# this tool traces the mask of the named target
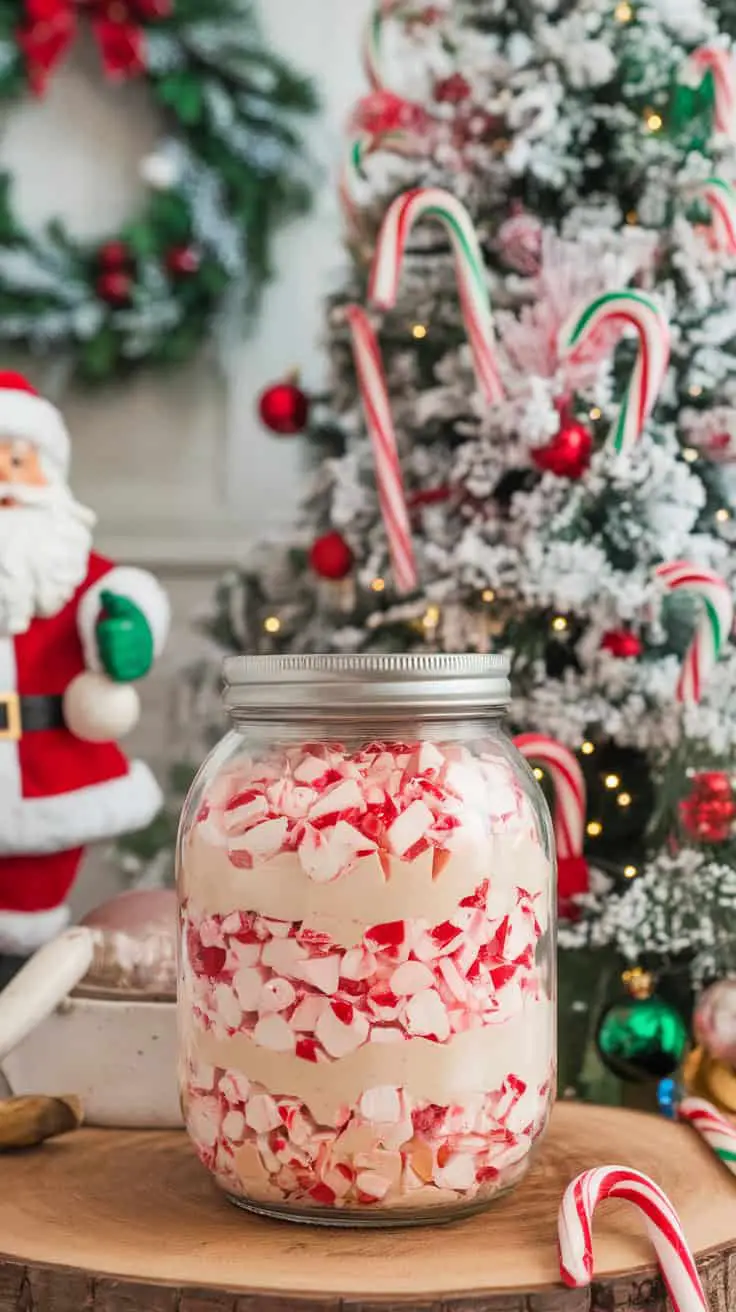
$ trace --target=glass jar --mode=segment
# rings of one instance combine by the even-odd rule
[[[233,1201],[263,1214],[334,1224],[376,1225],[447,1220],[479,1209],[520,1181],[548,1119],[555,1088],[555,874],[551,823],[542,793],[501,725],[509,695],[508,664],[502,656],[414,655],[238,657],[225,661],[226,699],[234,727],[204,763],[185,803],[178,843],[180,918],[179,1011],[182,1101],[188,1130],[201,1160]]]

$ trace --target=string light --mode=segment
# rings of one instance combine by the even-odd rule
[[[630,794],[626,792],[621,792],[617,797],[617,804],[622,808],[626,808],[630,806],[632,801],[632,798]]]
[[[637,225],[639,218],[638,213],[635,209],[631,209],[633,210],[628,211],[625,217],[626,219],[626,223],[630,225]]]
[[[589,822],[586,827],[586,832],[589,837],[599,837],[603,831],[603,825],[598,821],[594,820]]]
[[[276,616],[269,616],[264,620],[263,627],[265,632],[269,634],[277,634],[281,629],[281,620]]]
[[[422,619],[422,625],[426,630],[430,630],[436,628],[440,619],[440,611],[439,607],[433,604],[428,607]]]
[[[625,866],[623,872],[624,876],[628,879],[632,879],[636,877],[638,873],[638,868],[634,865],[630,864]]]
[[[491,588],[486,588],[482,593],[482,600],[486,603],[492,603],[495,599],[495,591]]]
[[[542,781],[544,774],[543,770],[539,767],[534,767],[533,772],[534,776],[537,781]]]
[[[657,112],[653,110],[646,111],[645,120],[646,126],[649,131],[653,133],[657,132],[663,127],[663,120],[661,115]]]
[[[558,615],[553,618],[551,622],[551,627],[553,631],[560,633],[565,631],[568,627],[568,621],[566,617],[561,615]]]
[[[594,405],[589,412],[589,416],[592,421],[596,421],[600,420],[602,416],[602,412],[600,408]]]
[[[634,12],[632,7],[627,0],[621,0],[614,10],[614,16],[617,22],[624,24],[631,22],[634,16]]]
[[[374,592],[379,593],[385,590],[385,581],[382,577],[377,577],[372,580],[370,587]]]
[[[696,398],[701,396],[703,392],[703,387],[698,384],[693,384],[688,388],[688,392],[691,397]]]
[[[730,511],[724,507],[720,507],[715,513],[715,518],[717,522],[722,523],[727,522],[731,518]]]
[[[697,461],[699,454],[698,450],[692,447],[685,447],[682,451],[682,458],[688,463],[693,463]]]
[[[428,330],[426,326],[417,322],[412,328],[412,334],[415,339],[420,340],[426,338],[428,334]]]
[[[606,788],[610,790],[616,790],[620,785],[621,781],[619,776],[613,773],[610,773],[605,777],[604,782]]]
[[[582,755],[589,756],[593,754],[595,750],[595,745],[591,741],[587,740],[581,744],[581,748],[580,748]]]

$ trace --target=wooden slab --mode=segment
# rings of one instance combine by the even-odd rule
[[[43,1149],[0,1158],[0,1312],[258,1312],[367,1311],[378,1306],[420,1309],[424,1312],[580,1312],[589,1308],[662,1312],[666,1306],[648,1242],[636,1212],[621,1203],[607,1203],[596,1218],[596,1290],[567,1292],[558,1283],[555,1216],[564,1187],[582,1168],[619,1162],[653,1175],[671,1197],[699,1260],[714,1311],[733,1312],[736,1286],[736,1181],[689,1128],[638,1113],[567,1104],[557,1107],[551,1129],[528,1178],[520,1188],[484,1214],[450,1226],[374,1231],[312,1228],[259,1219],[233,1207],[217,1190],[197,1161],[183,1133],[83,1131],[45,1145]]]

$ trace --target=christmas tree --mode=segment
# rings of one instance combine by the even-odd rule
[[[371,91],[356,107],[342,188],[353,268],[345,287],[329,304],[330,396],[314,400],[309,431],[318,468],[292,541],[263,544],[220,587],[212,633],[235,651],[510,650],[514,657],[513,728],[555,805],[563,911],[562,1083],[588,1096],[611,1096],[590,1049],[595,1032],[610,1070],[632,1077],[669,1075],[682,1057],[693,990],[736,969],[736,805],[732,789],[736,655],[729,644],[734,576],[728,470],[736,452],[736,193],[736,81],[730,50],[728,5],[656,0],[458,0],[454,5],[378,4],[364,42]],[[306,399],[293,384],[266,391],[261,413],[282,436],[300,428]],[[388,388],[382,389],[373,331],[377,329]],[[632,997],[621,997],[623,969]]]

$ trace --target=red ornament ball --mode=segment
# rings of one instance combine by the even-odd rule
[[[122,270],[111,269],[101,274],[96,283],[96,289],[99,296],[109,304],[113,306],[122,306],[130,303],[133,287],[133,280],[129,273]]]
[[[123,241],[110,241],[99,249],[97,257],[100,268],[107,270],[124,270],[130,265],[132,257],[129,247]]]
[[[338,532],[334,531],[324,535],[316,540],[313,544],[309,554],[309,563],[314,572],[322,578],[332,580],[342,580],[350,574],[353,566],[353,552],[345,540]]]
[[[601,648],[619,658],[637,658],[643,650],[640,638],[630,630],[622,629],[609,631],[603,634],[601,642]]]
[[[725,773],[715,771],[697,773],[693,778],[691,793],[679,803],[680,821],[685,834],[690,838],[702,843],[719,843],[727,841],[733,835],[736,819],[736,802],[731,781]]]
[[[719,980],[704,991],[697,1000],[693,1017],[693,1028],[696,1041],[706,1051],[709,1056],[736,1066],[736,979],[731,977]]]
[[[531,453],[533,462],[540,470],[573,480],[580,479],[589,466],[593,443],[592,435],[586,427],[575,420],[564,419],[558,432],[547,446],[533,449]]]
[[[291,436],[301,433],[307,425],[310,407],[309,398],[297,384],[292,382],[280,382],[270,386],[261,395],[258,402],[258,411],[262,422],[272,433],[282,436]]]
[[[439,103],[458,104],[470,98],[472,88],[466,78],[459,72],[437,82],[434,88],[434,98]]]
[[[190,245],[185,245],[173,248],[166,254],[166,267],[173,275],[186,277],[193,275],[199,270],[201,263],[201,253],[197,247]]]

